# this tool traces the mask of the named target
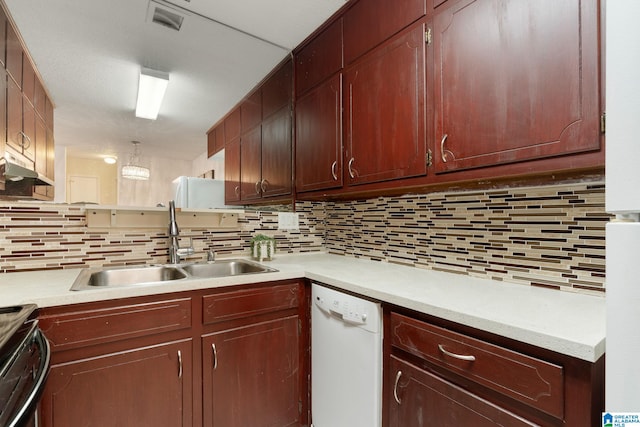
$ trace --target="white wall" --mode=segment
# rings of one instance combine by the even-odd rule
[[[206,151],[201,155],[193,161],[192,176],[199,176],[204,173],[211,170],[215,170],[215,180],[224,180],[224,149],[208,159],[207,155]]]
[[[121,170],[123,166],[127,164],[130,153],[118,153],[118,206],[155,206],[161,203],[165,205],[173,198],[173,190],[172,181],[180,175],[192,175],[192,161],[182,160],[177,160],[172,158],[154,157],[146,156],[144,152],[141,153],[140,162],[142,166],[149,167],[151,179],[147,181],[139,181],[121,178]]]

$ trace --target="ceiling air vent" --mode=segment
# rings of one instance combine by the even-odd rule
[[[173,10],[170,10],[164,7],[159,6],[153,2],[150,2],[148,19],[152,22],[174,30],[179,31],[182,25],[184,20],[184,16],[180,14]]]

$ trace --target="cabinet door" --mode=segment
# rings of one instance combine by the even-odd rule
[[[207,134],[207,154],[209,158],[224,148],[224,123],[221,124],[210,130]]]
[[[23,153],[28,159],[35,160],[36,141],[35,128],[35,109],[27,100],[23,95],[22,100],[22,129],[25,142],[23,145]]]
[[[225,204],[234,204],[240,201],[240,138],[235,138],[237,139],[227,142],[225,149]]]
[[[242,102],[240,108],[241,118],[241,130],[243,134],[253,129],[258,125],[259,125],[262,119],[262,110],[261,91],[256,89],[256,92],[252,93],[249,97]]]
[[[484,427],[507,426],[511,427],[532,426],[536,425],[441,378],[391,355],[390,371],[387,383],[392,388],[389,393],[389,427],[416,427],[434,424],[444,427],[459,427],[463,426]]]
[[[240,142],[240,150],[241,198],[242,201],[247,201],[258,200],[261,196],[260,181],[262,180],[261,161],[261,126],[257,126],[256,128],[242,135]]]
[[[558,2],[553,0],[522,1],[516,0],[466,0],[454,2],[450,0],[440,8],[447,8],[434,17],[435,111],[436,170],[440,172],[480,167],[600,149],[598,2],[594,0],[575,0]]]
[[[315,88],[296,101],[296,191],[300,192],[341,187],[343,182],[342,173],[342,75],[338,74]]]
[[[22,86],[22,58],[23,50],[18,35],[13,26],[8,21],[6,28],[7,29],[6,40],[7,47],[6,54],[6,67],[9,74],[20,89]]]
[[[48,164],[47,159],[48,152],[47,147],[47,132],[44,120],[40,118],[36,118],[35,123],[35,165],[36,171],[47,177],[47,168]],[[47,186],[34,186],[34,193],[40,196],[39,198],[47,198]]]
[[[229,142],[235,140],[239,138],[241,134],[240,108],[236,108],[225,118],[224,123],[224,137],[225,145]]]
[[[192,422],[192,340],[185,340],[148,347],[129,350],[83,360],[60,364],[52,366],[42,400],[43,427],[92,426],[190,426]]]
[[[291,111],[288,105],[262,123],[262,177],[260,186],[262,193],[262,197],[269,197],[287,195],[292,193],[292,178]]]
[[[264,83],[261,88],[262,94],[262,118],[265,119],[276,113],[282,108],[291,104],[293,88],[293,61],[289,59],[278,68]]]
[[[358,2],[344,14],[344,57],[347,64],[409,25],[426,14],[426,0],[368,0]]]
[[[205,427],[221,426],[282,427],[299,425],[299,409],[300,402],[298,354],[298,316],[292,316],[284,318],[260,323],[207,335],[202,338],[203,358],[203,415]]]
[[[333,23],[319,35],[300,50],[296,55],[296,70],[295,75],[297,96],[305,92],[338,71],[343,68],[343,32],[342,17]]]
[[[382,46],[350,67],[345,74],[345,140],[346,144],[345,159],[345,177],[347,184],[354,185],[417,176],[426,175],[425,98],[425,26],[419,23]]]
[[[23,145],[26,143],[22,135],[22,95],[20,89],[11,77],[7,77],[7,138],[6,143],[21,154]]]

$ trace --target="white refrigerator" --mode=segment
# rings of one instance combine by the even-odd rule
[[[194,177],[180,176],[173,181],[173,190],[175,204],[176,208],[193,208],[198,209],[225,208],[225,196],[224,192],[225,182],[220,180],[215,180],[207,178],[198,178]]]
[[[607,316],[605,409],[610,412],[640,412],[640,0],[607,0],[606,5],[606,103],[607,118],[606,139],[606,210],[617,217],[606,225],[606,298]]]

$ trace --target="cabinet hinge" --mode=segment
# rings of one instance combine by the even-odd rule
[[[430,44],[432,40],[432,32],[431,28],[427,28],[427,29],[425,32],[425,42],[426,44]]]
[[[600,130],[602,134],[604,134],[606,130],[606,113],[603,113],[600,118]]]
[[[432,165],[433,157],[431,149],[428,149],[426,156],[426,163],[427,167],[431,167]]]

